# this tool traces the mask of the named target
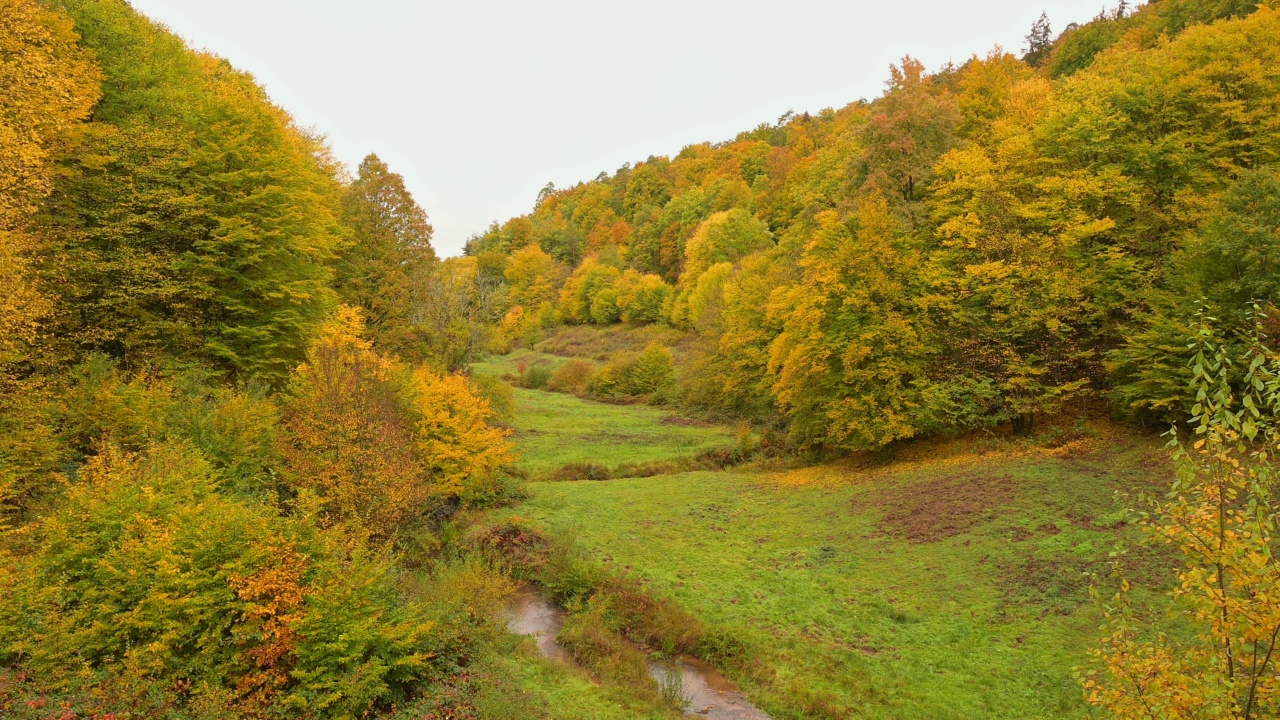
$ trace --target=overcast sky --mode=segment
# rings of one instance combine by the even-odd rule
[[[301,122],[325,132],[338,157],[353,167],[372,151],[402,175],[436,227],[435,244],[442,256],[458,254],[468,235],[530,209],[538,191],[550,180],[561,188],[652,155],[673,155],[690,143],[724,140],[791,110],[812,112],[880,95],[889,64],[910,53],[933,69],[1000,45],[1019,52],[1031,23],[1046,10],[1056,32],[1071,21],[1086,21],[1101,10],[1100,0],[1021,0],[878,2],[647,0],[623,3],[594,0],[493,1],[375,0],[133,0],[134,7],[169,26],[194,46],[211,50],[254,74],[274,99]]]

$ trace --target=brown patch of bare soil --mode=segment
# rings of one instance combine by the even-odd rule
[[[1017,496],[1017,481],[1007,475],[958,474],[945,476],[882,492],[874,503],[885,511],[878,524],[879,532],[918,543],[933,542],[960,534],[997,516],[1001,507],[1008,504]]]
[[[660,421],[663,424],[687,427],[711,427],[711,423],[700,419],[671,415],[663,417]]]

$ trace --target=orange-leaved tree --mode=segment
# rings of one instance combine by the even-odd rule
[[[1245,720],[1276,716],[1280,709],[1280,677],[1277,641],[1280,637],[1280,562],[1276,556],[1275,452],[1280,440],[1280,356],[1265,346],[1256,331],[1243,354],[1234,356],[1216,337],[1203,311],[1197,351],[1192,363],[1195,404],[1191,410],[1194,441],[1172,441],[1178,476],[1168,497],[1156,503],[1146,526],[1154,539],[1180,549],[1186,561],[1173,594],[1185,604],[1185,618],[1196,631],[1194,639],[1176,641],[1160,633],[1145,632],[1127,600],[1128,582],[1107,609],[1109,633],[1094,654],[1102,666],[1084,676],[1086,699],[1121,718]]]

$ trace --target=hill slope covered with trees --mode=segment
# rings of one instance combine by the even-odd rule
[[[1132,11],[1122,8],[1053,38],[1045,22],[1033,29],[1024,59],[1000,50],[930,73],[911,57],[894,67],[883,97],[834,110],[787,116],[723,143],[688,146],[673,158],[654,157],[566,190],[546,188],[533,211],[472,238],[467,253],[510,277],[509,335],[522,338],[530,325],[661,321],[692,330],[698,340],[680,394],[691,405],[782,427],[798,445],[867,450],[907,438],[1014,424],[1022,429],[1072,407],[1161,422],[1184,417],[1189,376],[1183,356],[1201,297],[1227,337],[1244,327],[1248,302],[1274,303],[1279,208],[1280,16],[1255,4],[1166,0]]]

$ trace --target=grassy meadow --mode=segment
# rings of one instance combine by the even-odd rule
[[[1170,472],[1160,441],[1099,426],[1028,440],[992,437],[908,446],[892,458],[785,469],[755,466],[601,481],[532,482],[529,501],[495,515],[520,515],[557,537],[571,538],[586,556],[614,574],[639,580],[651,595],[669,599],[745,652],[722,669],[762,708],[777,718],[1088,718],[1076,672],[1099,637],[1100,611],[1089,592],[1091,582],[1110,593],[1113,561],[1142,588],[1165,587],[1176,558],[1138,542],[1140,534],[1127,512],[1140,492],[1160,489]],[[642,405],[609,405],[540,390],[518,389],[515,439],[523,453],[522,465],[534,473],[565,463],[589,460],[614,464],[667,458],[733,440],[729,428],[673,425],[662,410]],[[555,665],[521,675],[533,693],[564,692]],[[476,369],[499,374],[512,364],[548,358],[527,352]],[[1157,612],[1168,601],[1150,590],[1137,592],[1138,607]]]
[[[733,429],[681,417],[666,410],[641,404],[625,405],[596,402],[567,394],[517,387],[515,391],[516,410],[513,421],[513,438],[522,454],[516,465],[534,477],[563,466],[578,463],[599,463],[611,469],[626,465],[639,465],[694,457],[700,453],[733,446],[735,442]],[[508,376],[516,374],[519,362],[529,365],[541,363],[553,369],[566,360],[561,357],[529,351],[522,351],[471,366],[475,373]]]

